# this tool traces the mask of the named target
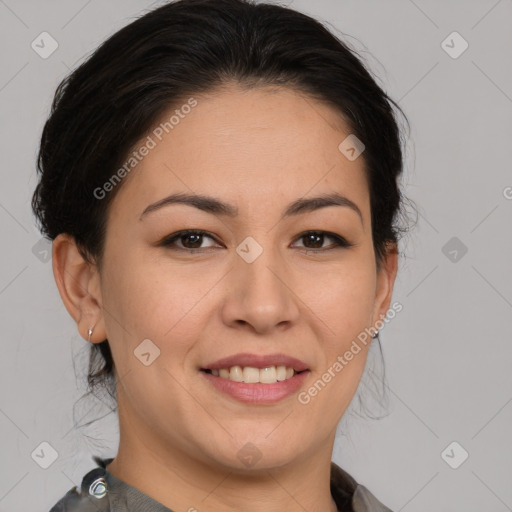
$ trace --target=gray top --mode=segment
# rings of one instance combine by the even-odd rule
[[[136,488],[113,476],[105,467],[114,459],[102,459],[96,456],[92,459],[97,463],[98,467],[94,468],[83,477],[80,493],[76,486],[67,492],[52,508],[49,512],[174,512]],[[344,512],[392,512],[372,495],[370,491],[356,481],[350,475],[331,461],[331,493],[339,511]]]

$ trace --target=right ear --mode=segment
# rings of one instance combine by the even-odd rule
[[[79,332],[85,340],[89,340],[88,329],[94,327],[90,342],[97,343],[104,341],[107,337],[104,324],[100,283],[97,267],[85,261],[78,249],[73,236],[66,233],[61,233],[54,240],[52,246],[52,264],[54,277],[62,300],[67,310],[76,323]]]

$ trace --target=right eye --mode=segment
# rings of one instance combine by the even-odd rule
[[[191,252],[195,252],[201,249],[214,247],[213,246],[201,247],[204,238],[207,237],[214,241],[216,240],[207,232],[199,230],[184,230],[172,234],[163,240],[160,245],[170,248],[172,250],[186,250]],[[177,241],[181,242],[181,246],[176,244]]]

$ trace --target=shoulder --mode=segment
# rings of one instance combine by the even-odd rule
[[[383,504],[364,486],[360,484],[348,473],[338,466],[333,462],[331,462],[331,492],[336,503],[340,511],[357,512],[393,512]]]
[[[92,457],[98,466],[90,471],[83,477],[80,489],[75,486],[71,489],[51,508],[49,512],[110,512],[110,501],[105,490],[105,466],[110,460],[97,457]]]
[[[352,506],[354,512],[393,512],[389,508],[380,502],[367,488],[360,484],[359,483],[356,489],[352,498]]]

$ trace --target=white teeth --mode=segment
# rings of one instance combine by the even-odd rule
[[[282,381],[286,379],[287,372],[286,371],[286,367],[284,366],[278,366],[276,372],[277,376],[276,377],[278,381]]]
[[[259,379],[261,383],[273,383],[277,382],[277,373],[275,365],[270,367],[267,367],[260,370],[259,373]]]
[[[217,370],[211,370],[212,374],[216,376],[237,382],[273,384],[277,382],[286,380],[294,376],[295,372],[294,369],[284,366],[269,366],[261,369],[253,367],[242,367],[237,365],[230,368],[226,368]]]
[[[258,383],[260,378],[260,373],[259,369],[252,367],[244,367],[243,370],[243,381],[246,383]]]
[[[229,379],[238,382],[242,382],[244,381],[242,369],[240,366],[234,366],[230,368],[229,373]]]

